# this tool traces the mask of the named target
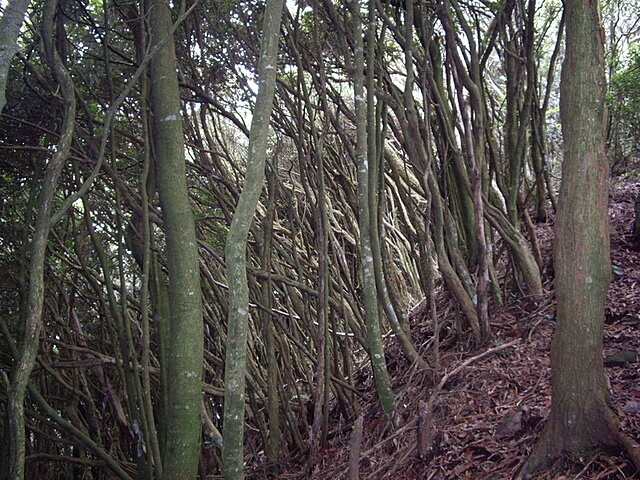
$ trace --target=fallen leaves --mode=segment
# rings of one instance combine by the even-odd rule
[[[496,342],[504,343],[518,341],[512,347],[476,358],[480,351],[473,352],[459,342],[441,349],[436,396],[419,373],[405,362],[397,345],[389,342],[387,350],[404,425],[391,435],[384,433],[374,394],[365,408],[363,451],[360,466],[360,479],[440,480],[459,479],[492,480],[517,478],[517,472],[528,456],[548,414],[551,403],[549,350],[554,328],[554,302],[551,291],[547,298],[535,305],[517,301],[491,313]],[[620,417],[621,427],[631,437],[640,438],[640,381],[637,361],[640,347],[640,245],[633,232],[634,217],[633,200],[640,192],[640,184],[622,183],[612,187],[611,224],[617,235],[612,235],[612,263],[616,266],[607,300],[607,319],[604,335],[604,352],[611,391],[611,402]],[[624,457],[602,453],[582,464],[560,463],[545,478],[578,478],[588,480],[609,480],[630,478],[634,472]],[[332,436],[335,448],[327,451],[320,470],[313,476],[313,480],[346,478],[349,461],[348,433],[335,432]],[[422,354],[427,358],[432,332],[427,321],[428,311],[423,307],[415,313],[412,331],[416,345],[423,345]],[[538,225],[544,259],[551,257],[551,225]],[[440,296],[439,313],[456,311],[446,303],[446,296]],[[306,478],[306,472],[299,472],[285,478]],[[548,274],[545,285],[551,290],[552,280]],[[442,324],[446,324],[448,316],[443,314]]]

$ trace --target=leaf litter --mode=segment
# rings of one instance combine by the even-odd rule
[[[552,283],[552,267],[550,261],[544,268],[546,299],[536,304],[526,298],[515,299],[500,309],[492,309],[493,345],[474,351],[462,336],[449,346],[445,340],[441,348],[438,380],[448,376],[441,389],[427,386],[426,374],[407,364],[397,343],[392,339],[387,340],[386,351],[389,370],[392,375],[402,426],[392,432],[388,431],[378,406],[368,366],[363,366],[360,375],[368,397],[360,412],[364,415],[364,432],[357,479],[442,480],[456,479],[493,480],[516,479],[544,425],[551,404],[550,379],[550,345],[555,325],[555,302]],[[621,427],[631,438],[640,439],[640,391],[638,354],[640,350],[640,243],[634,232],[634,203],[640,192],[640,181],[626,175],[612,180],[610,198],[612,281],[607,299],[604,338],[604,357],[624,351],[636,353],[635,362],[619,362],[605,368],[610,388],[612,407],[619,417]],[[630,462],[619,452],[602,452],[588,459],[564,459],[538,479],[570,479],[603,480],[638,478]],[[328,447],[323,450],[314,472],[310,476],[304,466],[290,464],[278,478],[350,479],[350,428],[334,424]],[[433,336],[428,309],[423,302],[411,314],[411,333],[424,358],[432,359],[431,340]],[[455,311],[445,293],[439,291],[437,309],[443,325],[453,332]],[[545,259],[552,258],[553,225],[549,222],[535,226]],[[425,450],[419,439],[425,404],[429,407],[428,445]]]

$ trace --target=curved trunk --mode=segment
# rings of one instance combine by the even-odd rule
[[[57,1],[52,1],[46,6],[43,23],[43,38],[49,63],[59,84],[64,104],[62,130],[52,158],[46,167],[39,197],[39,202],[31,248],[28,289],[24,325],[19,351],[12,373],[11,384],[7,393],[7,406],[10,446],[9,470],[11,479],[20,480],[25,479],[25,445],[26,441],[24,411],[24,402],[29,379],[34,367],[39,347],[39,339],[43,324],[43,307],[45,290],[44,277],[47,242],[52,224],[51,216],[52,204],[60,175],[71,148],[74,131],[76,111],[76,101],[73,83],[71,78],[54,46],[53,25],[54,16],[57,8]]]

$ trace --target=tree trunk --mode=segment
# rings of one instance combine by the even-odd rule
[[[352,1],[351,4],[354,21],[354,33],[355,41],[354,64],[355,68],[354,87],[356,122],[356,149],[358,188],[358,215],[360,230],[360,257],[362,273],[365,320],[370,357],[374,379],[381,407],[387,420],[393,421],[395,400],[385,359],[380,328],[380,318],[371,237],[371,209],[369,187],[369,157],[375,157],[375,139],[368,135],[374,126],[372,122],[368,123],[367,102],[374,102],[373,81],[369,85],[367,100],[364,95],[364,43],[362,33],[361,10],[359,4]],[[368,78],[372,80],[373,70],[373,64],[367,70]],[[373,49],[374,35],[368,35],[369,46]],[[374,23],[368,25],[369,33],[373,33]],[[373,60],[372,52],[368,52],[369,60]],[[373,15],[371,9],[369,14]]]
[[[174,479],[194,479],[197,473],[200,451],[200,435],[201,385],[203,353],[203,323],[198,250],[193,216],[190,205],[186,182],[185,150],[181,112],[180,94],[176,72],[176,59],[173,41],[162,43],[171,33],[171,13],[166,0],[152,0],[149,6],[150,42],[152,48],[162,45],[151,61],[152,107],[154,118],[154,137],[157,166],[158,189],[165,230],[169,286],[170,315],[167,359],[168,363],[168,398],[166,426],[166,448],[162,464],[163,478]]]
[[[223,467],[224,479],[244,479],[244,453],[243,449],[245,396],[247,365],[247,335],[249,311],[249,293],[247,279],[247,268],[246,251],[249,231],[258,203],[262,188],[267,152],[269,125],[275,91],[277,55],[283,0],[268,0],[265,9],[258,73],[258,92],[251,125],[245,182],[228,234],[225,249],[227,276],[229,291],[229,306],[225,370],[225,391],[223,445]]]
[[[0,114],[6,104],[6,87],[8,79],[8,74],[12,58],[18,52],[17,40],[20,33],[20,29],[23,23],[26,12],[31,0],[10,0],[6,5],[1,19],[0,17]]]
[[[608,166],[605,150],[605,88],[603,46],[604,38],[597,1],[567,0],[564,5],[567,10],[566,54],[561,81],[561,117],[565,150],[562,181],[556,225],[554,260],[556,274],[557,312],[557,326],[552,345],[552,405],[550,415],[541,436],[523,470],[523,477],[527,478],[539,470],[548,467],[558,457],[568,454],[583,455],[596,447],[620,445],[622,441],[614,414],[609,406],[602,356],[602,339],[605,299],[610,280],[608,209]]]
[[[281,375],[279,371],[274,323],[268,311],[261,311],[262,329],[264,337],[266,353],[267,399],[268,437],[266,447],[266,452],[269,463],[268,470],[277,476],[279,459],[286,449],[282,447],[282,436],[280,420],[280,399],[279,388]],[[268,194],[267,211],[263,220],[263,232],[261,267],[267,274],[266,278],[261,280],[261,304],[270,311],[273,307],[273,283],[269,274],[272,270],[273,229],[276,209],[276,189],[277,161],[275,166],[267,171]]]
[[[45,294],[44,271],[48,237],[52,224],[51,218],[52,204],[57,187],[59,177],[70,152],[74,131],[76,111],[76,101],[73,83],[71,78],[54,46],[53,22],[58,3],[52,0],[45,9],[43,24],[43,38],[48,62],[60,87],[63,101],[63,115],[62,130],[52,158],[46,167],[40,191],[38,208],[31,247],[28,290],[24,324],[18,355],[12,373],[11,384],[7,393],[7,406],[10,446],[9,473],[12,480],[21,480],[25,478],[26,439],[24,413],[24,401],[29,379],[34,367],[39,347],[39,339],[43,324],[43,306]]]
[[[381,304],[393,332],[397,339],[406,358],[413,364],[424,370],[428,369],[428,364],[420,355],[415,348],[409,335],[404,328],[406,322],[401,321],[402,308],[397,300],[397,296],[389,286],[391,286],[389,271],[394,268],[390,259],[383,254],[383,244],[385,244],[386,236],[381,228],[383,211],[380,206],[385,204],[384,160],[386,153],[384,146],[384,141],[379,140],[385,136],[377,127],[373,129],[374,136],[375,156],[369,159],[369,178],[370,182],[369,191],[370,204],[372,210],[370,214],[371,224],[371,245],[377,289]],[[405,64],[407,68],[407,86],[404,95],[409,96],[414,83],[413,79],[412,62],[413,53],[409,43],[405,49]],[[407,4],[406,36],[411,39],[413,33],[413,4]],[[374,127],[383,122],[378,118],[374,118]],[[369,88],[373,92],[376,87]]]

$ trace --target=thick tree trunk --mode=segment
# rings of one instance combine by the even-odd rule
[[[176,59],[173,41],[162,43],[171,32],[171,13],[166,0],[152,0],[149,6],[150,42],[152,47],[161,46],[151,62],[152,106],[154,117],[154,139],[156,151],[158,188],[165,230],[169,282],[170,322],[167,348],[168,372],[168,398],[166,426],[166,448],[161,468],[163,479],[192,479],[196,477],[200,452],[200,423],[203,347],[203,324],[198,251],[194,223],[187,190],[183,132],[179,86],[176,71]]]
[[[540,438],[523,470],[523,477],[528,477],[564,454],[584,455],[595,447],[620,445],[622,441],[614,415],[609,406],[602,356],[602,339],[605,299],[610,280],[608,209],[608,166],[605,150],[605,88],[603,46],[604,39],[597,0],[567,0],[564,5],[567,10],[566,54],[561,83],[561,116],[565,150],[562,181],[556,225],[554,260],[556,274],[557,312],[558,326],[552,343],[552,404],[550,416]]]

